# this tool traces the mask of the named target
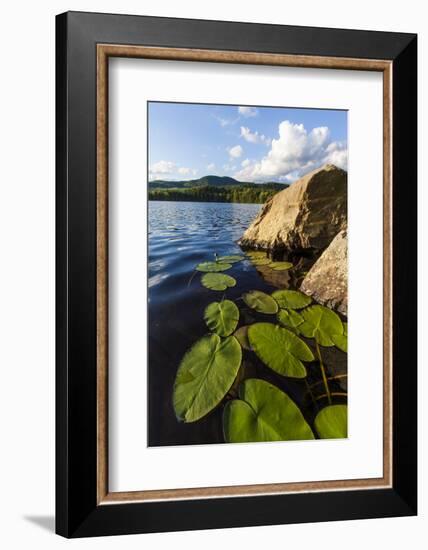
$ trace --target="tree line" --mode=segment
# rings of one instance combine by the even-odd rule
[[[165,189],[155,189],[149,190],[149,200],[172,201],[216,202],[249,203],[264,203],[280,190],[285,187],[273,184],[261,185],[229,187],[218,187],[210,186],[179,189],[175,188]]]

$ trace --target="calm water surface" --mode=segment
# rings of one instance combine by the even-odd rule
[[[166,445],[198,444],[223,442],[221,421],[222,411],[220,406],[199,422],[188,424],[178,423],[172,405],[172,388],[179,363],[184,354],[196,340],[208,332],[203,316],[204,309],[210,302],[222,299],[223,293],[209,290],[201,286],[199,273],[194,274],[196,265],[203,261],[214,260],[214,253],[221,255],[243,253],[236,243],[258,212],[262,205],[247,204],[150,201],[149,206],[149,405],[149,446]],[[277,288],[291,288],[288,272],[277,272],[264,268],[257,269],[247,261],[236,263],[226,272],[237,279],[237,286],[226,291],[227,299],[238,300],[244,292],[253,289],[271,292]],[[297,402],[304,406],[305,396],[301,382],[288,381],[263,365],[249,352],[245,352],[243,358],[246,375],[261,377],[288,391]],[[237,301],[241,314],[239,326],[258,320],[272,321],[272,316],[258,314],[246,307],[242,301]],[[346,368],[346,356],[340,352],[328,351],[337,368]],[[307,416],[311,415],[314,411],[307,409]]]

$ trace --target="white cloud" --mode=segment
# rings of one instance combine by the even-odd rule
[[[170,161],[161,160],[151,166],[149,171],[150,173],[154,173],[162,175],[166,175],[171,174],[175,172],[177,168],[176,164]]]
[[[235,124],[238,121],[239,117],[240,116],[238,116],[234,118],[226,118],[220,117],[216,115],[212,115],[215,120],[219,123],[221,127],[227,127],[227,126]]]
[[[178,169],[178,173],[181,175],[187,175],[191,173],[191,169],[186,167],[181,167]]]
[[[228,150],[230,157],[235,159],[241,157],[241,156],[243,152],[243,148],[239,145],[235,145],[237,146],[232,147],[229,149]]]
[[[259,161],[247,163],[235,176],[239,179],[250,181],[265,181],[272,179],[283,181],[293,181],[308,172],[326,163],[332,163],[346,170],[347,164],[347,147],[345,142],[332,142],[330,138],[330,132],[328,127],[313,128],[309,133],[302,124],[294,124],[286,119],[279,124],[279,137],[272,140],[269,152]]]
[[[327,148],[327,154],[326,162],[333,164],[343,169],[347,169],[348,152],[346,143],[342,142],[331,142]]]
[[[215,163],[211,163],[207,166],[207,170],[215,170]]]
[[[218,120],[221,126],[221,127],[225,127],[233,123],[233,120],[222,118],[219,117]]]
[[[246,117],[252,117],[257,116],[258,112],[257,108],[244,106],[239,106],[238,109],[238,113],[243,116]]]
[[[251,163],[251,162],[248,158],[246,159],[241,162],[241,166],[245,168],[246,167],[250,165]]]
[[[259,134],[258,131],[252,132],[251,131],[248,127],[241,126],[240,130],[241,130],[240,136],[248,142],[250,143],[257,144],[263,143],[270,146],[271,140],[268,138],[263,134]]]
[[[186,167],[180,167],[175,163],[171,161],[162,160],[158,162],[151,165],[149,169],[149,180],[152,181],[158,179],[172,178],[173,179],[177,178],[177,176],[182,176],[195,175],[199,170]]]

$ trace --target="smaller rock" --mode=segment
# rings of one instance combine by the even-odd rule
[[[301,291],[313,297],[316,301],[341,313],[347,317],[348,293],[348,273],[347,250],[347,231],[346,229],[339,232],[328,247],[322,254],[305,277],[300,287]]]

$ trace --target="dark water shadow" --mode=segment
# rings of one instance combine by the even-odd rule
[[[55,531],[55,520],[54,516],[35,516],[30,515],[28,516],[24,516],[23,519],[29,522],[34,524],[43,529],[52,533],[56,532]]]

